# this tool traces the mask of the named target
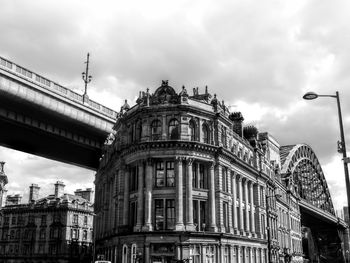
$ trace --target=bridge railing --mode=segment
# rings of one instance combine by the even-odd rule
[[[31,71],[8,60],[0,56],[0,68],[6,69],[5,70],[30,81],[41,86],[42,87],[55,92],[55,93],[85,105],[86,107],[86,104],[95,110],[99,112],[112,118],[116,118],[117,112],[94,101],[89,99],[88,103],[84,103],[83,96],[69,89],[64,87],[59,84],[44,77]]]

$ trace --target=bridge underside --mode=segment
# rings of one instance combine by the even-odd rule
[[[50,111],[44,108],[13,97],[9,99],[8,94],[0,93],[0,145],[17,150],[68,163],[95,170],[98,166],[100,155],[101,157],[101,147],[107,135],[105,132],[89,129],[89,127],[79,126],[76,121],[68,118],[63,118],[53,111]],[[13,100],[17,100],[16,104]]]
[[[344,231],[343,227],[335,223],[326,221],[325,219],[313,212],[301,206],[301,221],[303,237],[302,244],[303,242],[303,249],[304,257],[312,262],[332,262],[336,263],[344,262],[344,258],[342,244],[343,231]]]

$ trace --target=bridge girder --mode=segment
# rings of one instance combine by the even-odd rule
[[[281,173],[291,176],[292,183],[294,187],[294,190],[300,198],[317,208],[329,213],[335,218],[335,212],[328,186],[320,164],[314,152],[311,147],[305,144],[298,144],[291,149],[282,166]]]

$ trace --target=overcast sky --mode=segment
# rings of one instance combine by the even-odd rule
[[[118,111],[125,98],[133,105],[139,91],[149,88],[152,93],[165,78],[178,92],[184,84],[189,91],[198,86],[202,91],[207,84],[210,92],[215,94],[234,110],[242,111],[246,124],[254,124],[262,131],[269,131],[282,145],[302,143],[307,143],[313,148],[322,165],[337,210],[347,203],[341,155],[337,153],[336,143],[339,138],[339,128],[335,99],[323,97],[313,101],[304,101],[301,96],[307,91],[314,91],[321,94],[334,94],[336,90],[340,91],[346,139],[350,143],[350,15],[350,1],[310,1],[304,0],[282,1],[205,1],[166,0],[152,1],[98,1],[2,0],[0,11],[0,55],[12,61],[76,91],[83,94],[83,84],[81,77],[87,52],[91,52],[91,72],[94,77],[88,90],[89,97]],[[67,191],[93,186],[94,172],[0,147],[0,159],[6,161],[6,171],[9,178],[8,190],[10,194],[21,193],[27,194],[29,183],[38,183],[42,188],[42,194],[53,192],[53,183],[58,179],[65,181]]]

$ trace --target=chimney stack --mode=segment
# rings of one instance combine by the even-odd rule
[[[57,181],[55,184],[55,197],[57,198],[63,195],[64,193],[64,188],[65,186],[63,182],[61,181]]]
[[[37,200],[39,196],[39,192],[40,188],[37,184],[33,184],[28,188],[30,188],[29,197],[29,203],[33,202],[31,201],[35,201]]]
[[[90,188],[86,188],[86,190],[78,189],[73,193],[77,196],[79,196],[87,200],[92,203],[93,201],[93,190]]]

